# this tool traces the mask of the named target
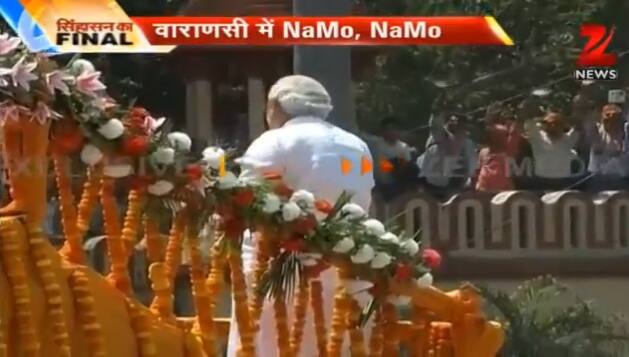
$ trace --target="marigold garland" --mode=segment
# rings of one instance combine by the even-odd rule
[[[125,247],[120,235],[120,223],[114,193],[114,180],[111,178],[103,178],[101,182],[101,201],[103,212],[107,245],[111,268],[111,271],[107,278],[116,288],[128,296],[132,291],[129,274],[127,266],[128,260]]]
[[[236,321],[238,325],[238,330],[240,337],[240,345],[237,353],[239,357],[255,357],[254,334],[250,318],[245,278],[242,268],[242,260],[240,248],[232,246],[229,250],[228,255],[228,261],[231,272],[232,290],[234,304],[232,308],[235,310]]]
[[[380,306],[375,312],[373,325],[370,338],[369,349],[369,353],[370,357],[378,357],[382,356],[384,339],[384,332],[382,308]]]
[[[210,314],[213,316],[216,306],[216,299],[220,294],[224,280],[225,268],[225,255],[223,254],[224,232],[218,231],[218,236],[216,237],[211,249],[210,267],[210,271],[205,283],[208,290]],[[207,326],[208,336],[206,336],[207,344],[210,345],[216,345],[215,329],[213,319]],[[216,356],[214,354],[208,354],[208,357]]]
[[[199,337],[195,334],[188,328],[184,330],[184,349],[185,357],[207,357],[203,350],[203,346],[201,341],[199,341]]]
[[[70,168],[70,162],[66,156],[57,153],[53,151],[53,164],[57,186],[61,216],[61,221],[65,238],[64,246],[61,250],[61,254],[72,263],[79,264],[84,264],[85,260],[85,255],[83,249],[83,240],[77,225],[77,211],[75,205],[75,199],[72,190],[72,184],[71,179],[68,175]]]
[[[429,326],[430,322],[426,313],[417,307],[412,308],[412,316],[411,321],[413,325],[414,330],[414,337],[411,343],[412,348],[411,349],[415,354],[417,356],[422,356],[428,344],[429,330]]]
[[[185,211],[182,210],[177,212],[173,220],[165,253],[165,263],[169,273],[169,277],[172,283],[173,282],[177,274],[181,261],[184,234],[184,230],[186,226],[187,217]]]
[[[252,286],[253,291],[257,293],[263,274],[268,270],[270,254],[269,245],[269,238],[266,231],[263,231],[261,236],[257,241],[258,245],[256,253],[256,261],[253,275],[254,279]],[[252,297],[250,308],[251,312],[252,328],[255,334],[259,329],[259,321],[261,316],[265,298],[262,294],[254,293]]]
[[[7,357],[7,345],[4,336],[4,325],[2,320],[0,320],[0,357]]]
[[[150,218],[148,214],[144,214],[144,234],[145,238],[146,250],[147,257],[150,262],[155,262],[163,260],[162,254],[162,250],[160,238],[160,234],[159,227],[157,221]]]
[[[429,356],[441,357],[445,357],[452,356],[454,352],[451,343],[451,337],[449,333],[449,327],[447,324],[439,323],[434,323],[430,325],[429,336],[429,346],[427,352]]]
[[[128,195],[128,205],[126,214],[124,219],[122,233],[122,241],[124,242],[128,256],[132,254],[134,245],[138,235],[138,230],[141,222],[143,203],[144,205],[144,192],[137,189],[131,189]]]
[[[20,225],[16,219],[2,219],[0,223],[0,252],[2,259],[3,267],[8,279],[13,299],[12,310],[15,315],[16,325],[17,343],[25,357],[36,357],[40,356],[41,343],[35,327],[33,312],[31,308],[32,304],[31,292],[27,280],[27,276],[26,263],[23,258],[25,246],[21,244],[20,236],[23,231],[20,230]]]
[[[339,282],[334,298],[334,302],[333,313],[331,323],[331,328],[328,341],[327,350],[328,357],[340,357],[347,328],[347,316],[350,305],[345,288]]]
[[[36,272],[42,284],[46,308],[47,316],[53,328],[53,340],[58,349],[59,356],[68,357],[71,355],[71,346],[68,329],[65,318],[67,312],[64,308],[60,285],[57,277],[52,269],[53,262],[47,253],[46,247],[48,243],[41,228],[37,226],[28,225],[27,232],[31,258],[34,263]]]
[[[202,338],[204,349],[208,355],[215,355],[216,348],[214,344],[214,339],[208,335],[213,333],[213,312],[211,308],[211,303],[207,287],[205,284],[205,271],[199,246],[198,232],[195,232],[190,226],[186,231],[186,241],[190,255],[190,277],[196,313],[196,324],[200,332]]]
[[[362,329],[359,323],[360,316],[362,312],[362,309],[357,300],[351,297],[348,297],[349,303],[349,312],[347,316],[348,321],[347,322],[349,330],[350,340],[350,349],[352,357],[363,357],[367,356],[367,350],[366,352],[364,337]]]
[[[310,285],[309,281],[305,281],[300,284],[299,289],[294,299],[294,319],[290,335],[290,345],[292,353],[295,356],[299,355],[299,351],[301,346],[306,319],[306,315],[308,307],[310,291]]]
[[[82,195],[78,205],[76,225],[78,229],[80,237],[84,237],[89,227],[93,212],[98,202],[98,195],[101,188],[102,172],[102,165],[98,165],[88,168],[88,175],[86,180],[83,185]]]
[[[173,292],[167,268],[163,262],[157,262],[151,264],[149,267],[149,278],[151,282],[151,288],[153,292],[153,298],[150,309],[159,320],[175,324],[176,322],[176,318],[173,310],[174,302]]]
[[[327,356],[327,337],[325,315],[323,307],[323,288],[320,280],[310,280],[310,300],[314,318],[313,318],[319,356],[323,357]]]
[[[91,357],[106,357],[105,347],[101,326],[98,320],[96,311],[95,302],[92,292],[89,285],[89,280],[86,274],[81,269],[76,269],[71,274],[69,280],[69,284],[72,294],[74,302],[74,306],[78,323],[84,334]]]
[[[127,298],[127,304],[131,321],[131,326],[136,336],[138,348],[138,357],[153,357],[157,356],[157,350],[153,335],[153,324],[150,316],[145,308],[133,299]]]
[[[383,356],[397,355],[399,351],[399,338],[397,335],[397,328],[398,316],[396,306],[390,303],[385,303],[382,309],[382,313],[384,330],[384,337]]]
[[[289,334],[287,317],[286,298],[285,294],[283,292],[279,292],[274,298],[273,305],[277,337],[278,355],[290,357],[292,352],[289,340]]]

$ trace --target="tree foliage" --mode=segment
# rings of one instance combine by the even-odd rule
[[[417,15],[493,15],[515,42],[515,46],[455,46],[439,47],[415,46],[397,47],[386,51],[377,62],[373,77],[361,83],[358,106],[359,116],[368,126],[388,114],[394,114],[406,121],[406,127],[416,126],[425,121],[433,109],[455,110],[476,115],[484,114],[484,107],[492,102],[529,93],[535,88],[552,82],[552,101],[555,106],[565,107],[578,84],[571,79],[577,54],[581,51],[584,42],[579,35],[580,24],[589,22],[621,25],[623,2],[615,0],[598,1],[584,0],[448,0],[368,0],[369,10],[376,14]],[[617,41],[616,48],[621,51],[626,44]]]

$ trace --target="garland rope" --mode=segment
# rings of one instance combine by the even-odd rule
[[[224,233],[223,231],[219,231],[219,235],[213,244],[211,249],[210,270],[205,283],[207,288],[209,299],[208,306],[210,310],[209,314],[213,316],[216,306],[216,300],[220,293],[223,284],[225,271],[225,257],[223,253]],[[209,346],[216,345],[215,338],[215,326],[212,318],[206,326],[208,333],[206,337],[207,343]],[[210,357],[216,356],[215,351],[206,352],[207,356]]]
[[[310,291],[310,284],[308,280],[301,282],[299,289],[294,300],[294,320],[290,335],[290,347],[293,355],[295,356],[299,355],[299,352],[303,338],[303,334],[306,320],[306,315],[309,301]]]
[[[232,290],[236,320],[240,337],[240,345],[237,354],[240,357],[255,357],[254,333],[252,328],[249,310],[245,279],[242,267],[242,259],[239,247],[231,246],[228,252],[228,261],[231,272]]]
[[[68,174],[70,170],[70,162],[67,157],[53,151],[53,165],[58,192],[61,215],[61,221],[65,238],[64,245],[60,253],[69,261],[76,264],[85,264],[85,256],[82,245],[83,238],[77,226],[77,210],[75,204],[75,199],[72,190],[72,182]]]
[[[323,306],[323,290],[321,280],[310,280],[310,296],[311,306],[313,311],[315,331],[319,356],[323,357],[327,356],[327,337],[325,317]]]
[[[2,259],[3,267],[8,279],[13,299],[12,304],[12,310],[15,315],[16,324],[17,344],[21,349],[23,356],[28,357],[36,357],[40,356],[41,341],[40,341],[36,330],[32,308],[32,298],[27,279],[26,263],[22,258],[25,248],[21,243],[20,234],[22,234],[17,219],[4,219],[0,221],[0,252]]]
[[[153,357],[157,356],[157,350],[153,335],[153,331],[154,326],[151,320],[151,316],[148,314],[146,309],[133,299],[127,297],[127,304],[131,322],[131,326],[136,336],[138,347],[139,357]]]
[[[340,357],[343,345],[345,333],[347,329],[347,315],[350,304],[348,300],[346,291],[342,284],[339,281],[334,298],[334,302],[333,313],[331,323],[331,328],[327,348],[327,354],[331,357]]]
[[[151,288],[154,294],[152,301],[150,305],[150,309],[159,320],[175,324],[176,322],[176,318],[173,309],[174,303],[174,299],[168,272],[167,268],[163,262],[157,262],[151,264],[149,267],[149,278],[151,282]]]
[[[274,298],[273,305],[277,336],[278,356],[292,356],[291,346],[289,342],[289,334],[287,317],[286,296],[284,292],[278,292]]]
[[[81,269],[75,269],[69,277],[69,286],[71,290],[74,302],[74,307],[77,315],[76,319],[84,334],[91,357],[106,357],[105,345],[102,333],[102,328],[98,320],[94,298],[91,291],[87,275]]]
[[[127,265],[128,260],[125,247],[120,235],[120,223],[114,193],[114,187],[115,183],[112,178],[103,178],[101,182],[101,199],[108,252],[111,266],[111,271],[107,278],[117,289],[126,295],[130,294],[132,290]]]
[[[165,253],[165,263],[171,283],[171,288],[177,274],[181,261],[184,232],[186,224],[186,216],[184,211],[180,210],[176,214],[173,220]]]
[[[385,303],[382,312],[383,316],[384,336],[383,356],[396,355],[399,353],[399,338],[397,335],[397,323],[398,319],[396,306],[390,303]]]
[[[262,314],[262,310],[265,298],[262,294],[257,293],[262,277],[269,267],[270,249],[269,245],[270,236],[269,238],[268,233],[265,229],[257,241],[258,245],[256,253],[256,261],[254,271],[254,280],[252,285],[252,289],[254,292],[250,306],[253,332],[257,333],[259,329],[259,320]]]
[[[98,202],[98,195],[101,188],[102,172],[102,165],[96,165],[98,166],[89,167],[86,181],[84,183],[81,198],[78,205],[76,225],[78,229],[80,237],[84,237],[89,228],[89,226],[92,216],[92,214]]]
[[[383,350],[383,345],[384,341],[383,336],[384,331],[383,320],[382,308],[380,307],[375,311],[374,322],[373,327],[371,332],[369,353],[370,357],[378,357],[382,356]]]
[[[150,262],[155,262],[163,260],[161,247],[160,234],[159,227],[156,220],[150,218],[148,213],[145,213],[144,218],[144,231],[147,257]]]
[[[137,189],[132,189],[128,195],[128,208],[124,219],[122,233],[122,237],[121,237],[127,251],[127,257],[133,253],[134,247],[138,234],[144,201],[144,192]]]
[[[349,312],[347,315],[347,324],[349,328],[350,342],[350,349],[352,357],[363,357],[367,356],[367,352],[365,346],[364,337],[362,329],[359,323],[360,317],[362,310],[357,300],[351,297],[348,297],[349,303]]]

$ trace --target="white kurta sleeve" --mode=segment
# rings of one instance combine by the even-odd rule
[[[286,163],[285,151],[282,149],[279,135],[276,132],[270,131],[265,133],[253,142],[242,157],[238,161],[242,170],[242,176],[251,177],[256,177],[268,175],[285,175]]]

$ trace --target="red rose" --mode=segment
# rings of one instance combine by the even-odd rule
[[[129,114],[131,118],[132,117],[139,118],[144,118],[149,115],[149,113],[145,108],[141,107],[134,107]]]
[[[142,155],[148,151],[149,143],[149,138],[146,136],[134,136],[132,137],[128,137],[124,139],[122,145],[122,149],[123,153],[129,156],[136,157]]]
[[[187,165],[184,171],[189,181],[196,181],[200,180],[203,176],[203,170],[200,165],[194,164],[191,164]]]
[[[297,218],[294,223],[294,227],[295,231],[303,235],[307,234],[313,231],[317,225],[317,221],[315,217],[313,216],[304,216]]]
[[[406,264],[401,263],[396,266],[395,274],[395,278],[400,281],[404,281],[409,279],[412,275],[413,271],[413,267],[407,264]]]
[[[296,238],[292,238],[294,239],[285,240],[282,244],[282,246],[285,251],[292,252],[303,252],[306,248],[306,242],[302,239]]]
[[[232,199],[235,205],[241,207],[245,207],[250,206],[253,202],[255,197],[253,191],[248,189],[241,189],[243,190],[239,190],[233,195]]]
[[[433,269],[438,269],[441,265],[442,261],[442,258],[439,252],[433,249],[425,249],[423,252],[422,256],[424,265],[429,268],[435,270]]]
[[[319,211],[325,214],[329,214],[332,212],[333,206],[331,203],[326,200],[322,199],[320,199],[315,201],[315,208]]]
[[[293,190],[291,189],[283,183],[278,183],[274,188],[274,193],[282,197],[289,197],[293,194]]]
[[[55,134],[53,138],[53,146],[56,151],[61,154],[71,154],[76,152],[83,147],[84,138],[82,132],[78,128],[74,130],[69,130],[61,133]]]

